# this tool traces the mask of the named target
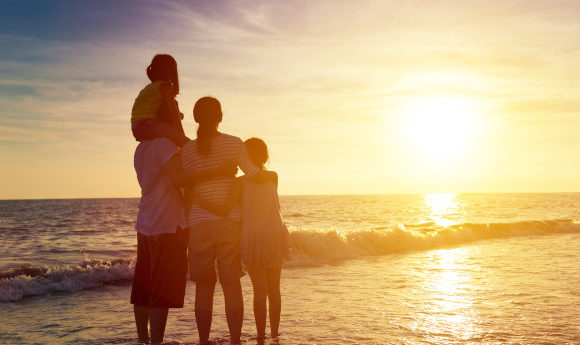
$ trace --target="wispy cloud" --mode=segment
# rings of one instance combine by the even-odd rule
[[[529,1],[491,2],[444,0],[435,2],[415,1],[325,1],[209,1],[133,2],[103,1],[90,3],[73,1],[24,3],[4,2],[0,6],[0,153],[12,160],[16,154],[48,160],[52,157],[102,159],[102,164],[132,174],[131,165],[118,157],[130,157],[133,143],[128,127],[131,103],[139,90],[147,81],[144,71],[152,56],[163,51],[174,55],[178,61],[182,88],[179,102],[186,116],[185,129],[193,134],[192,107],[197,98],[211,93],[222,100],[226,114],[223,129],[243,136],[263,136],[284,159],[276,159],[290,176],[307,165],[321,176],[341,173],[340,163],[327,161],[338,150],[360,170],[376,168],[363,158],[382,140],[393,146],[398,138],[390,120],[400,104],[433,92],[477,99],[496,111],[488,116],[497,122],[503,117],[529,116],[566,130],[578,127],[579,76],[577,58],[580,53],[580,22],[576,19],[580,6],[576,1]],[[324,185],[324,179],[316,177],[306,186]],[[292,187],[304,182],[291,177]],[[345,172],[343,184],[352,176]]]

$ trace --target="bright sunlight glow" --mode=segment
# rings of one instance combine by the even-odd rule
[[[432,221],[441,226],[447,226],[459,223],[463,212],[460,204],[457,200],[457,194],[451,193],[440,193],[438,194],[426,194],[424,200],[426,221]]]
[[[430,96],[410,99],[403,107],[401,111],[404,119],[404,131],[410,142],[410,148],[421,154],[421,158],[441,163],[450,163],[468,153],[469,146],[477,129],[478,109],[471,100],[452,96]]]

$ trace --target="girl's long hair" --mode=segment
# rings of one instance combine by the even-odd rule
[[[268,149],[266,143],[261,139],[253,137],[248,139],[244,142],[250,159],[254,164],[261,169],[264,169],[265,165],[269,158]]]
[[[194,115],[194,119],[199,125],[197,132],[197,150],[200,155],[206,157],[211,153],[211,136],[215,133],[216,125],[222,121],[222,115],[221,104],[216,98],[207,96],[201,98],[195,103],[193,111]]]
[[[159,54],[154,56],[150,65],[146,68],[147,75],[152,82],[161,81],[172,80],[172,86],[175,91],[176,96],[179,92],[179,81],[177,69],[177,64],[175,59],[171,55],[165,54]]]

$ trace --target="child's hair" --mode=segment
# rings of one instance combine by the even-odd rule
[[[161,81],[172,80],[172,85],[175,90],[176,94],[179,93],[179,84],[176,60],[170,55],[166,54],[159,54],[154,56],[150,65],[146,68],[147,75],[152,82]]]
[[[197,132],[197,149],[199,154],[206,157],[211,151],[211,134],[214,132],[216,124],[222,121],[222,116],[223,116],[220,102],[214,97],[207,96],[201,98],[195,103],[193,111],[195,122],[200,123]]]
[[[246,148],[251,161],[259,168],[264,169],[264,164],[269,160],[268,149],[266,144],[263,140],[254,137],[246,140],[245,143]]]

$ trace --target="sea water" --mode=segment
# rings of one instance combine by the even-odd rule
[[[332,196],[281,196],[282,214],[290,229],[293,243],[292,258],[285,266],[282,275],[282,312],[280,344],[580,344],[580,193],[555,194],[455,194]],[[135,221],[138,199],[80,199],[76,200],[0,200],[0,344],[132,344],[136,335],[129,297],[136,249]],[[193,309],[195,285],[188,282],[185,307],[170,311],[166,337],[191,344],[198,342]],[[229,343],[221,290],[217,288],[211,338],[220,345]],[[243,331],[243,343],[255,343],[251,283],[246,275],[242,280],[246,308]]]

